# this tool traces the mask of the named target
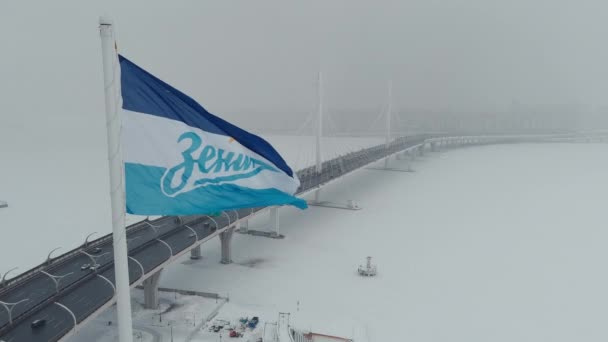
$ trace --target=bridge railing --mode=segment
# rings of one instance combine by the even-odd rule
[[[112,234],[108,234],[87,243],[87,248],[82,245],[77,247],[57,257],[50,259],[50,262],[45,261],[39,265],[32,268],[6,281],[2,289],[0,287],[0,296],[10,288],[16,286],[25,281],[26,281],[39,274],[41,270],[50,269],[59,266],[72,257],[78,254],[83,250],[91,248],[98,247],[110,242],[112,239]],[[143,222],[141,221],[127,227],[126,226],[127,233],[132,233],[147,227]],[[167,219],[167,217],[163,217],[149,222],[159,223]]]
[[[442,142],[450,143],[463,139],[473,139],[482,140],[488,142],[526,140],[531,141],[531,140],[570,139],[583,139],[593,134],[601,137],[608,138],[608,132],[600,131],[595,132],[573,133],[560,133],[546,134],[524,135],[507,134],[503,135],[486,135],[444,136],[437,137],[436,134],[422,134],[414,136],[404,137],[394,140],[390,146],[394,149],[398,150],[401,144],[417,139],[423,139],[423,143]],[[41,270],[53,268],[59,266],[65,261],[78,254],[84,249],[97,247],[111,242],[112,238],[112,234],[107,234],[88,243],[86,248],[81,245],[57,257],[51,259],[49,263],[46,261],[14,277],[7,280],[0,289],[0,296],[10,288],[30,279],[38,274]],[[131,234],[147,228],[146,222],[157,225],[171,218],[164,216],[150,221],[146,220],[135,223],[126,227],[127,234]],[[306,179],[306,176],[315,173],[315,166],[310,166],[295,173],[302,179]],[[347,158],[351,155],[363,152],[373,152],[382,148],[384,145],[378,145],[355,152],[344,154],[341,158]],[[323,166],[327,167],[331,166],[330,161],[325,161]],[[399,139],[399,144],[394,143]],[[386,153],[390,154],[391,150]],[[302,190],[306,190],[304,186]]]
[[[581,136],[572,133],[566,134],[560,134],[531,135],[473,136],[441,137],[431,135],[401,138],[394,139],[386,148],[384,144],[349,153],[340,157],[340,168],[345,168],[345,172],[340,177],[366,165],[382,159],[406,149],[412,148],[411,144],[424,145],[431,143],[438,143],[457,144],[503,142],[528,141],[543,141],[559,139],[565,140],[578,138]],[[83,250],[111,243],[112,235],[108,234],[88,243],[86,247],[82,246],[77,247],[55,258],[51,259],[50,263],[44,263],[20,275],[9,280],[0,291],[0,295],[39,274],[40,270],[56,267],[78,254]],[[202,216],[180,217],[173,217],[165,216],[154,220],[139,222],[127,227],[127,234],[132,234],[147,228],[149,223],[159,225],[168,220],[175,220],[162,236],[173,234],[177,228],[194,220]],[[315,173],[313,165],[303,170],[297,171],[297,174],[303,176]],[[324,185],[329,181],[335,180],[333,175],[327,174],[329,178],[321,181],[319,185],[311,187],[314,189]],[[65,290],[79,283],[88,279],[84,277],[75,280],[72,284],[66,285]],[[135,251],[148,245],[153,239],[143,243],[130,251]],[[232,213],[228,213],[229,221],[242,219],[235,211],[236,217],[232,218]],[[333,159],[332,161],[326,161],[325,166],[331,168],[337,165]],[[300,195],[312,189],[301,189]],[[252,210],[252,214],[265,208],[256,208],[259,210]],[[40,305],[34,305],[32,310]],[[166,260],[160,264],[164,264],[169,260]],[[113,263],[109,260],[108,265]]]

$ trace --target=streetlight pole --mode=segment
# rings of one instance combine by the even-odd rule
[[[4,285],[6,281],[7,275],[11,272],[18,269],[18,266],[7,271],[2,277],[0,281],[0,287],[4,287]]]
[[[86,249],[88,246],[89,242],[89,238],[94,235],[98,233],[96,232],[94,232],[90,234],[85,238],[85,241],[83,245]]]
[[[48,265],[50,264],[52,260],[51,255],[52,253],[62,248],[63,247],[58,247],[54,249],[49,252],[45,264]]]

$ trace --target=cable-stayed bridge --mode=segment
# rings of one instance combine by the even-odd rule
[[[108,235],[82,245],[58,257],[48,257],[45,263],[7,281],[7,273],[1,278],[0,291],[0,341],[10,342],[27,341],[56,341],[71,335],[81,326],[114,303],[114,277],[112,236]],[[200,256],[200,245],[218,236],[221,241],[221,263],[231,263],[230,241],[236,229],[246,231],[247,220],[260,213],[270,211],[271,230],[265,233],[271,237],[280,237],[277,207],[267,208],[251,208],[227,211],[218,216],[163,217],[152,221],[143,221],[127,227],[127,234],[129,254],[129,273],[131,286],[144,285],[146,307],[155,308],[158,304],[158,281],[163,268],[188,253],[195,259]],[[429,150],[433,151],[445,148],[470,145],[530,142],[592,142],[607,141],[607,133],[579,133],[573,134],[471,136],[458,136],[454,137],[423,134],[387,140],[387,143],[351,152],[306,168],[297,172],[302,184],[297,193],[301,196],[315,192],[315,200],[310,204],[356,209],[352,204],[340,205],[326,203],[319,198],[321,188],[349,174],[383,160],[388,161],[378,169],[397,170],[389,167],[388,160],[392,157],[412,159]],[[46,319],[46,325],[36,329],[31,329],[31,322],[38,319]]]

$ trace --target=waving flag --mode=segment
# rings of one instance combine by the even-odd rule
[[[127,212],[142,215],[185,215],[210,213],[230,209],[276,205],[292,205],[302,209],[306,208],[306,202],[293,196],[299,186],[299,181],[296,175],[271,145],[261,138],[245,131],[208,112],[194,100],[144,70],[122,56],[119,55],[123,117],[122,140],[126,182],[126,200]]]

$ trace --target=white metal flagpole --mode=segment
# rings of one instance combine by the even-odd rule
[[[99,21],[102,47],[102,54],[104,78],[105,104],[109,168],[110,176],[110,189],[112,216],[114,260],[115,270],[118,322],[119,342],[132,342],[132,326],[127,247],[125,224],[125,200],[124,169],[120,139],[121,121],[118,106],[118,68],[119,68],[113,29],[113,21],[109,18],[101,17]]]

